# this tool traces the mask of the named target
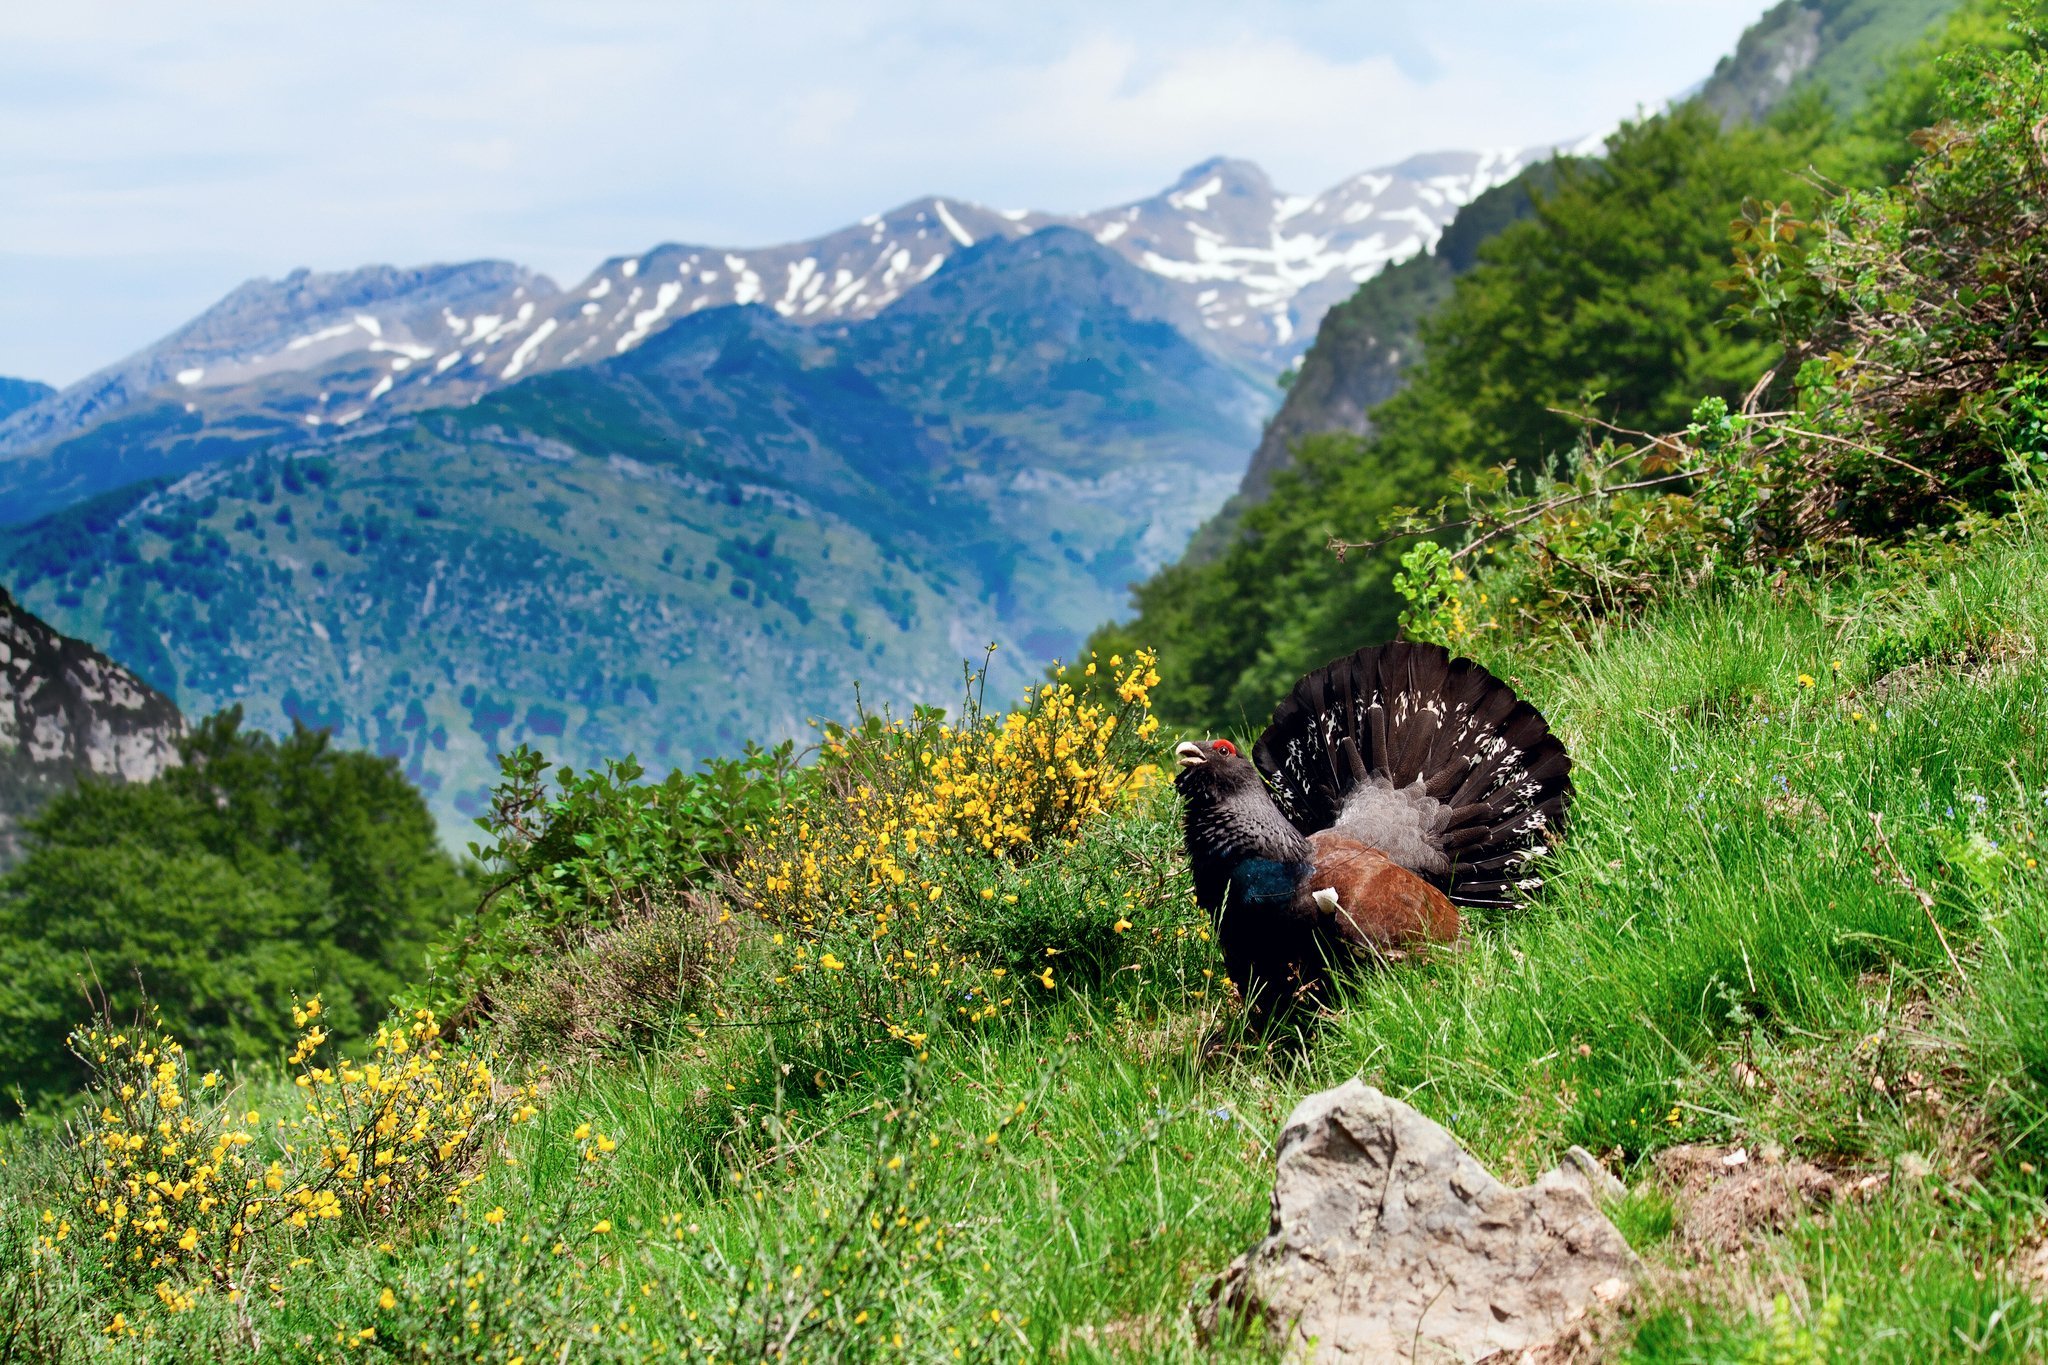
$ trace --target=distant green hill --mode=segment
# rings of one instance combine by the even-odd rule
[[[957,701],[961,660],[1000,640],[993,687],[1006,696],[1118,606],[1130,581],[1162,565],[1227,491],[1256,430],[1262,395],[1170,322],[1178,302],[1165,286],[1073,230],[1055,229],[962,252],[923,292],[867,322],[803,330],[756,306],[695,313],[618,359],[513,385],[467,408],[424,414],[298,458],[246,457],[202,469],[172,486],[141,485],[0,535],[0,569],[31,608],[124,661],[195,715],[240,702],[256,726],[334,725],[343,742],[399,757],[451,832],[478,810],[499,750],[525,739],[578,766],[634,750],[650,765],[684,764],[760,739],[802,734],[807,717],[844,712],[858,683],[869,704]]]

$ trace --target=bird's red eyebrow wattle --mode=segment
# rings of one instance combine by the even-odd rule
[[[1231,756],[1235,756],[1237,752],[1234,745],[1226,739],[1217,739],[1212,742],[1212,748],[1216,751]]]

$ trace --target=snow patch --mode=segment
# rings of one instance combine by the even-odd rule
[[[1201,212],[1207,210],[1209,200],[1222,189],[1221,176],[1213,176],[1194,188],[1169,195],[1168,202],[1173,208]]]
[[[176,382],[183,386],[190,386],[196,384],[204,377],[204,367],[193,367],[179,371],[176,376]]]
[[[962,247],[973,247],[975,239],[954,217],[943,200],[934,200],[937,215],[944,227]]]
[[[524,368],[539,348],[557,328],[557,319],[548,318],[516,348],[501,375],[502,380],[510,381]],[[664,290],[672,286],[663,286]]]
[[[612,287],[612,280],[608,276],[600,279],[597,284],[588,291],[586,297],[592,300],[601,299],[608,295]]]
[[[630,330],[620,337],[615,344],[615,353],[622,353],[639,343],[668,312],[682,293],[682,284],[669,281],[658,286],[654,307],[636,313]]]
[[[285,345],[287,350],[299,350],[317,343],[349,334],[356,330],[355,322],[331,326],[293,339]]]

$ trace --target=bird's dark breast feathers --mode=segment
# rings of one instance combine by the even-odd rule
[[[1265,858],[1247,858],[1238,862],[1231,871],[1230,878],[1238,900],[1254,903],[1291,903],[1297,890],[1314,872],[1313,863],[1288,861]]]

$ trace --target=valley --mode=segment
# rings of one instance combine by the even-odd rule
[[[1149,199],[1073,219],[928,198],[813,241],[751,252],[672,245],[609,260],[572,289],[500,261],[251,281],[160,344],[57,393],[21,386],[0,430],[0,572],[34,612],[105,647],[195,716],[234,704],[272,732],[302,722],[399,761],[458,843],[496,774],[495,753],[525,741],[579,768],[631,751],[652,767],[683,766],[853,710],[957,703],[962,663],[997,644],[988,683],[1007,698],[1125,607],[1129,585],[1168,565],[1231,493],[1279,395],[1271,377],[1298,358],[1324,312],[1389,262],[1424,251],[1459,207],[1521,169],[1534,152],[1420,156],[1307,197],[1280,194],[1256,166],[1216,158]]]

